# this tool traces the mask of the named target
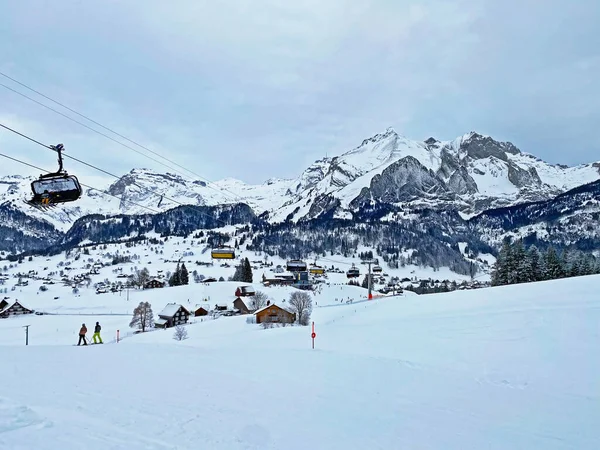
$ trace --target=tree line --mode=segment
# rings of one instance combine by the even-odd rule
[[[565,249],[559,253],[552,247],[548,247],[545,252],[541,252],[534,244],[526,249],[521,240],[511,242],[507,240],[503,244],[498,256],[491,275],[493,286],[532,282],[600,273],[600,262],[591,254]]]

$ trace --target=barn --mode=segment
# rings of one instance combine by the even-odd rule
[[[186,308],[179,304],[173,303],[168,303],[165,307],[158,315],[159,319],[155,321],[155,327],[160,328],[168,328],[179,325],[187,323],[189,319],[190,313]]]
[[[33,314],[33,311],[28,309],[23,306],[16,300],[13,305],[9,306],[5,306],[4,309],[0,310],[0,318],[6,318],[12,316],[31,314]]]
[[[202,304],[198,304],[194,307],[193,314],[195,317],[208,315],[209,311],[210,311],[210,307],[207,302]]]

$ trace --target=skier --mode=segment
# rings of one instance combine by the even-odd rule
[[[102,339],[100,335],[101,327],[99,324],[99,322],[96,322],[96,323],[93,336],[93,343],[96,344],[101,344],[103,343]],[[99,342],[96,341],[97,337],[99,341]]]
[[[79,340],[77,345],[80,346],[82,341],[83,343],[83,345],[87,345],[86,337],[85,336],[87,332],[87,329],[84,323],[82,326],[79,332]]]

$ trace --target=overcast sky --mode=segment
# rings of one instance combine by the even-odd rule
[[[449,140],[472,130],[515,143],[521,149],[554,163],[575,164],[600,160],[600,28],[600,2],[596,0],[379,0],[170,0],[55,0],[5,0],[0,3],[0,70],[211,180],[232,176],[254,184],[272,177],[291,179],[316,159],[349,151],[364,139],[391,126],[409,138],[423,140],[430,137]],[[121,175],[134,167],[165,168],[15,94],[0,86],[0,121],[48,143],[63,142],[71,154]],[[34,145],[0,130],[0,150],[52,169],[55,157]],[[29,169],[0,160],[0,173],[33,173]],[[99,175],[74,163],[66,167],[76,174]],[[28,95],[32,93],[0,76],[0,82]]]

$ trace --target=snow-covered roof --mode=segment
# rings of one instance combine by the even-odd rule
[[[160,318],[156,320],[155,321],[155,325],[165,325],[167,323],[167,319]]]
[[[182,308],[187,311],[187,309],[180,304],[172,303],[170,303],[165,306],[165,308],[158,314],[160,318],[161,316],[168,317],[173,317],[177,312],[180,308]]]
[[[260,310],[255,311],[254,314],[257,314],[270,308],[274,306],[275,306],[292,314],[294,313],[289,307],[281,305],[282,304],[275,304],[273,303],[269,305],[259,309]]]
[[[154,277],[152,278],[147,282],[158,282],[164,284],[166,283],[162,280],[158,278]]]

